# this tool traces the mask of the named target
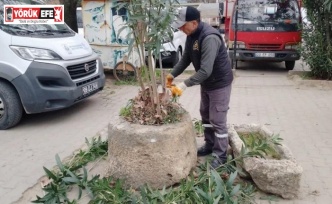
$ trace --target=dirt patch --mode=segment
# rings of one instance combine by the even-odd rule
[[[288,78],[295,82],[298,88],[306,88],[310,87],[317,88],[324,90],[331,90],[332,88],[332,81],[326,80],[311,79],[308,77],[310,72],[311,71],[289,71],[288,74]]]

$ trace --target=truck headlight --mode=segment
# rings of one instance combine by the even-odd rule
[[[11,46],[9,47],[20,57],[27,60],[31,60],[31,61],[36,59],[47,60],[60,60],[62,59],[58,54],[53,51],[45,49],[34,48],[30,47]]]
[[[300,47],[299,46],[298,44],[286,44],[285,47],[285,49],[296,50]]]
[[[237,48],[240,49],[245,49],[246,48],[245,43],[241,41],[237,41],[236,44]],[[234,48],[234,43],[235,45],[234,41],[229,41],[229,48]]]

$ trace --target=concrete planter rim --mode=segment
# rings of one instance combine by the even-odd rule
[[[290,150],[283,144],[280,146],[278,146],[278,150],[281,155],[282,159],[278,160],[274,159],[269,159],[250,157],[243,159],[243,164],[238,167],[245,169],[242,177],[249,178],[250,176],[255,183],[262,191],[282,196],[284,198],[290,199],[295,198],[298,196],[300,185],[300,181],[303,170],[302,168],[296,161]],[[250,131],[257,132],[264,132],[265,136],[271,136],[272,132],[264,126],[255,124],[242,124],[238,125],[234,124],[229,127],[230,143],[233,150],[234,156],[238,155],[241,150],[242,145],[244,146],[243,141],[239,138],[238,132],[246,132]]]

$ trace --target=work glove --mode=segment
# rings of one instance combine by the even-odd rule
[[[181,96],[183,92],[187,87],[184,82],[182,82],[178,84],[174,86],[175,85],[171,86],[171,88],[172,96],[174,97]]]
[[[167,88],[171,88],[172,87],[173,79],[174,81],[174,76],[171,74],[167,74],[166,79],[166,86]]]

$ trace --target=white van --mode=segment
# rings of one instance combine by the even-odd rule
[[[184,53],[186,38],[187,38],[186,34],[181,31],[177,29],[172,29],[173,33],[173,39],[171,40],[167,40],[164,42],[160,51],[161,53],[161,57],[163,64],[169,65],[172,67],[173,67],[178,63],[181,58],[183,53]]]
[[[56,110],[68,107],[90,96],[103,89],[105,82],[105,76],[101,60],[93,51],[90,46],[84,38],[73,31],[65,24],[43,24],[23,25],[13,24],[9,25],[3,23],[3,5],[0,5],[0,114],[0,130],[7,129],[15,125],[19,122],[24,111],[29,114]]]

